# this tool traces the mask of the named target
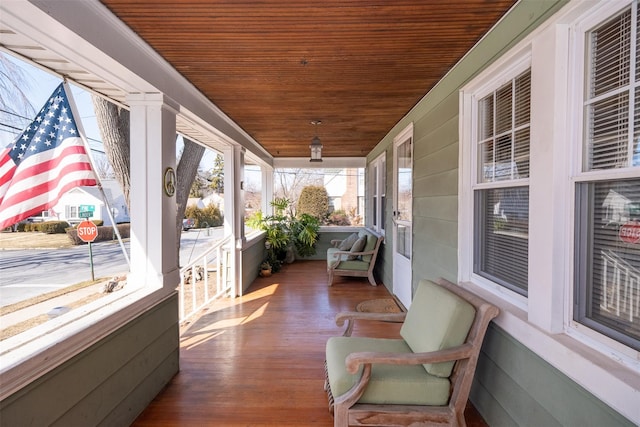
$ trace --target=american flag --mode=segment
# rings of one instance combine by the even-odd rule
[[[43,211],[53,208],[64,193],[75,187],[97,185],[97,180],[91,166],[91,162],[75,121],[63,82],[58,87],[30,125],[10,144],[0,154],[0,230],[31,216],[38,215]]]

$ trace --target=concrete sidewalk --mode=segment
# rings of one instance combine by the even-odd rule
[[[74,302],[82,299],[86,297],[100,292],[100,289],[104,286],[104,282],[88,286],[79,290],[75,290],[63,295],[56,297],[47,300],[13,312],[0,317],[0,330],[41,315],[46,315],[51,312],[53,315],[57,310],[61,314],[65,312],[62,308]]]

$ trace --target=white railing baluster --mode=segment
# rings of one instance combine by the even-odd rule
[[[626,309],[628,312],[628,318],[630,322],[634,321],[635,317],[640,316],[640,272],[616,254],[610,251],[606,252],[602,250],[601,254],[603,262],[603,301],[602,308],[608,311],[609,307],[615,308],[616,316],[620,316]],[[611,277],[611,284],[608,279],[610,271]],[[609,290],[610,285],[614,288]]]
[[[222,248],[230,241],[230,237],[228,236],[221,240],[194,260],[181,268],[180,273],[179,299],[180,303],[180,317],[179,321],[183,322],[197,313],[200,309],[213,300],[222,296],[227,292],[226,286],[221,283],[221,269],[226,269]],[[208,288],[209,284],[208,277],[209,272],[208,265],[208,257],[213,253],[217,254],[216,259],[216,291],[215,295],[210,295]],[[191,273],[191,290],[192,294],[191,301],[191,308],[187,310],[185,294],[186,289],[185,282],[185,276],[189,270]],[[203,300],[199,303],[197,296],[199,286],[204,286],[203,293]],[[201,281],[197,281],[197,274],[198,266],[201,266],[204,275]],[[227,273],[222,273],[225,277]]]

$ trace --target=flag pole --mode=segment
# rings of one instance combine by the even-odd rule
[[[95,162],[92,154],[91,149],[85,136],[84,130],[76,106],[72,93],[65,77],[63,83],[64,89],[67,94],[67,98],[72,111],[73,116],[77,118],[76,123],[79,135],[82,140],[93,171],[95,176],[98,188],[105,204],[105,209],[110,220],[129,269],[131,268],[130,260],[113,216],[110,205],[103,188],[100,176],[96,171]]]

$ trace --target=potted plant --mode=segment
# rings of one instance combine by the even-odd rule
[[[260,269],[260,276],[264,277],[268,277],[271,276],[272,272],[272,268],[271,264],[267,261],[265,261],[261,264]]]
[[[315,254],[315,244],[318,240],[319,220],[311,215],[303,214],[298,217],[289,209],[291,202],[285,198],[276,198],[270,203],[274,208],[274,215],[263,217],[261,212],[257,212],[253,217],[248,220],[249,225],[262,230],[266,232],[265,245],[267,252],[267,260],[270,264],[274,272],[278,271],[280,266],[284,262],[293,262],[296,253],[300,256],[309,256]]]

